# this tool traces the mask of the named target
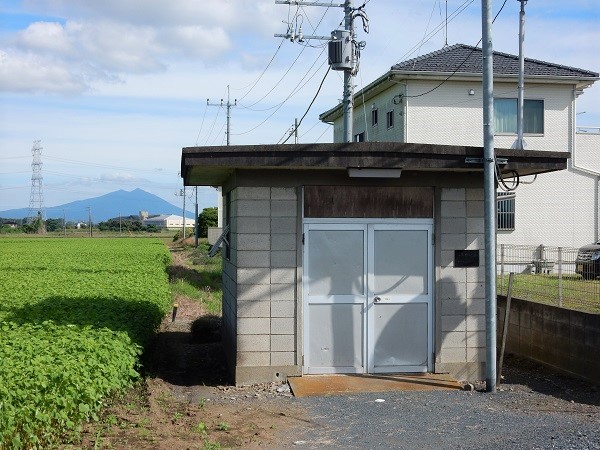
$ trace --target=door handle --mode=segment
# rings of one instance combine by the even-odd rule
[[[381,301],[381,298],[378,296],[377,295],[374,299],[374,302],[377,303]]]

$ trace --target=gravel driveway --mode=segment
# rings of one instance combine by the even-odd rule
[[[311,423],[299,433],[301,438],[290,445],[298,448],[423,449],[491,449],[600,449],[600,394],[597,386],[564,376],[524,361],[514,359],[508,363],[504,382],[495,394],[476,391],[397,392],[297,398],[298,405],[306,410]]]

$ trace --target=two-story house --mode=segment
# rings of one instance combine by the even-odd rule
[[[578,97],[599,78],[598,73],[552,63],[525,58],[524,137],[526,150],[567,151],[572,154],[567,170],[538,177],[524,177],[514,192],[510,195],[499,189],[498,242],[510,244],[564,246],[576,247],[600,239],[598,231],[600,159],[596,156],[600,146],[600,129],[578,129],[576,125],[576,102]],[[395,65],[386,73],[354,95],[354,140],[481,146],[483,140],[482,121],[482,53],[480,48],[457,44]],[[515,146],[517,124],[518,56],[494,51],[494,147],[510,148]],[[343,108],[339,105],[320,115],[321,121],[333,124],[335,142],[343,141]]]

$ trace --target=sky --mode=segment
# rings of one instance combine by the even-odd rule
[[[179,174],[182,146],[226,145],[226,103],[230,101],[230,143],[235,145],[276,144],[287,138],[295,119],[306,115],[299,128],[299,142],[332,142],[332,127],[319,122],[318,115],[336,105],[342,96],[342,73],[331,71],[318,90],[327,69],[325,40],[308,40],[301,44],[273,36],[301,26],[303,35],[328,36],[344,19],[339,0],[332,7],[279,5],[273,0],[2,0],[0,7],[0,210],[30,206],[32,146],[38,139],[42,147],[43,200],[46,208],[123,189],[141,188],[175,204],[181,204],[182,181]],[[457,43],[476,45],[481,37],[481,1],[466,0],[354,0],[354,7],[363,5],[369,20],[369,33],[357,22],[357,38],[365,43],[355,84],[360,89],[388,71],[393,64]],[[526,3],[525,56],[600,73],[600,15],[597,0],[534,0]],[[493,14],[499,13],[492,32],[494,50],[518,55],[519,0],[492,1]],[[600,126],[600,81],[577,100],[578,126]],[[200,208],[216,205],[216,191],[208,186],[198,190]],[[185,192],[191,198],[191,187]]]

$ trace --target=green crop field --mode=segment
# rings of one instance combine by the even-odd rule
[[[139,239],[117,238],[111,239],[8,238],[0,240],[0,449],[49,448],[77,434],[83,422],[94,418],[106,397],[127,387],[139,376],[139,356],[171,306],[171,297],[166,269],[171,260],[165,245],[157,239]]]

